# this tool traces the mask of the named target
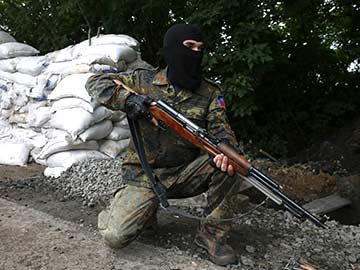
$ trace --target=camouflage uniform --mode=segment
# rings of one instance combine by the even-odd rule
[[[237,196],[240,179],[235,175],[231,177],[211,165],[207,154],[202,153],[199,149],[183,139],[170,129],[162,130],[146,120],[140,120],[140,124],[147,160],[166,189],[168,198],[181,198],[195,196],[208,191],[208,216],[214,218],[227,218],[233,216],[234,209],[238,208]],[[219,87],[215,84],[207,80],[203,80],[200,88],[195,91],[189,91],[182,89],[177,93],[166,77],[166,70],[159,71],[153,70],[138,70],[130,74],[102,74],[91,76],[86,85],[89,94],[94,99],[114,110],[124,110],[125,100],[131,93],[124,89],[115,88],[114,79],[119,79],[140,94],[148,95],[156,99],[161,99],[201,127],[205,128],[212,134],[219,137],[228,139],[232,144],[237,145],[236,139],[229,125],[224,109],[219,104],[218,99],[221,95]],[[107,244],[115,248],[120,248],[134,240],[155,214],[158,206],[157,199],[151,189],[151,182],[143,171],[135,149],[131,142],[123,163],[123,179],[125,184],[116,194],[108,210],[101,212],[99,216],[99,229]],[[229,224],[209,221],[202,225],[218,235],[225,235],[229,228]]]

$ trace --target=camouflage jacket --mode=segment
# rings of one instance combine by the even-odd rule
[[[120,79],[128,86],[140,94],[148,95],[155,99],[161,99],[167,103],[199,126],[207,129],[209,133],[221,138],[227,138],[233,145],[237,145],[234,133],[231,129],[223,107],[221,104],[221,90],[216,84],[206,79],[203,80],[200,88],[195,91],[190,91],[182,89],[177,93],[166,77],[166,69],[161,71],[144,69],[140,69],[128,74],[98,74],[90,77],[86,84],[86,88],[90,96],[96,101],[114,110],[120,110],[124,111],[125,100],[131,93],[124,89],[116,90],[114,79]],[[155,126],[147,120],[140,120],[140,127],[144,142],[144,146],[148,162],[154,168],[164,168],[180,166],[189,163],[199,156],[200,152],[198,148],[194,146],[180,137],[170,129],[163,130]],[[128,150],[124,159],[124,165],[129,164],[141,164],[132,143],[130,143]]]

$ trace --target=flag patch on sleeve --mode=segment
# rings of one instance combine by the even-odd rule
[[[219,107],[225,109],[226,108],[225,101],[223,97],[224,96],[218,96],[217,100],[218,104]]]

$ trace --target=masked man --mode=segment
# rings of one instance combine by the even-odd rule
[[[211,261],[219,265],[236,263],[235,251],[227,244],[226,240],[232,224],[215,220],[233,217],[235,209],[239,209],[238,190],[240,182],[226,156],[218,155],[213,159],[185,140],[169,129],[162,129],[144,117],[148,114],[147,106],[144,101],[146,95],[163,100],[197,125],[206,129],[210,134],[226,140],[235,146],[238,144],[226,118],[224,101],[219,86],[202,77],[201,66],[203,54],[204,40],[199,28],[193,25],[183,24],[176,24],[169,29],[164,36],[163,49],[167,68],[163,70],[138,69],[130,74],[98,74],[90,77],[86,85],[90,96],[111,109],[124,111],[132,119],[138,120],[143,138],[146,158],[152,169],[166,190],[167,198],[174,199],[194,196],[207,192],[207,220],[201,223],[194,242],[206,250]],[[98,227],[107,245],[113,248],[121,248],[133,241],[154,218],[159,205],[157,198],[152,189],[152,184],[142,168],[132,141],[123,161],[123,185],[117,192],[109,208],[99,214]],[[138,96],[119,86],[120,81],[137,92]]]

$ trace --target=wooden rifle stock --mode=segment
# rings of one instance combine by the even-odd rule
[[[163,109],[155,105],[149,107],[150,114],[159,121],[166,124],[169,128],[173,130],[179,135],[212,156],[215,156],[222,153],[229,158],[229,163],[233,166],[234,170],[244,176],[248,175],[251,166],[246,159],[235,150],[235,149],[220,141],[218,141],[215,143],[204,139],[196,135],[184,127],[183,123],[180,122]]]

